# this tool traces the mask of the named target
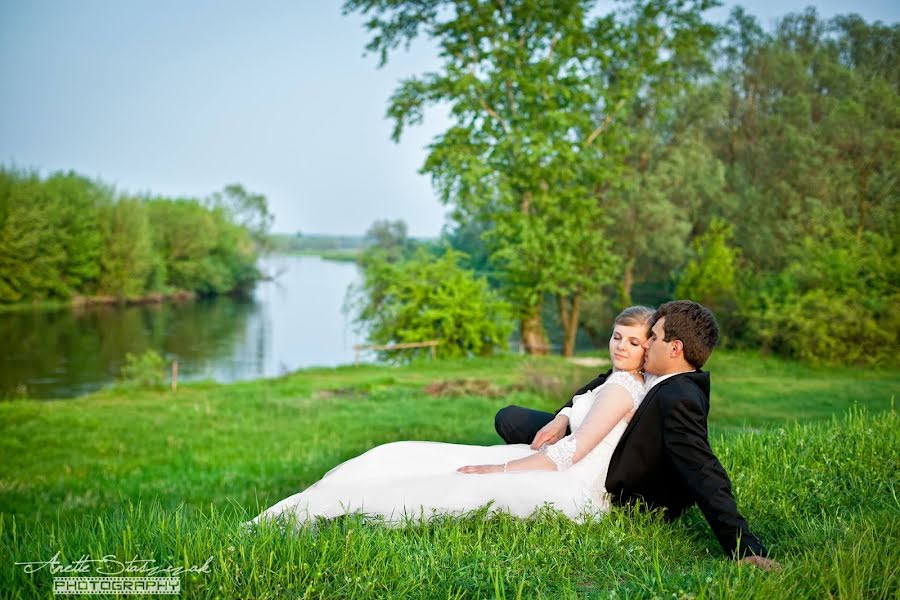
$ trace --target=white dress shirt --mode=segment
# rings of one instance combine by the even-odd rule
[[[645,373],[644,378],[644,387],[645,391],[649,393],[652,388],[659,384],[663,381],[671,377],[685,373],[694,372],[692,371],[686,371],[680,372],[672,373],[660,376],[655,375],[647,373]]]

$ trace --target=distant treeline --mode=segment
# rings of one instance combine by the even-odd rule
[[[294,234],[274,234],[269,235],[271,252],[280,253],[317,253],[322,251],[347,250],[359,250],[366,246],[366,241],[363,235],[354,235],[305,234],[298,232]]]
[[[261,276],[256,267],[257,255],[271,221],[264,196],[247,193],[241,185],[231,185],[203,200],[119,194],[110,186],[73,173],[58,172],[44,178],[30,171],[7,167],[0,168],[0,304],[42,301],[68,300],[76,296],[133,300],[152,295],[185,291],[203,295],[215,295],[249,288]]]
[[[359,257],[360,252],[365,246],[365,240],[362,235],[355,236],[320,234],[305,234],[298,232],[294,234],[273,234],[269,235],[268,248],[270,252],[282,254],[315,255],[327,260],[346,262],[355,262]]]
[[[379,236],[383,235],[382,227],[402,226],[403,230],[401,237],[406,238],[406,224],[401,221],[393,222],[381,220],[376,222],[368,232],[364,235],[305,234],[300,232],[293,234],[269,234],[267,249],[271,252],[285,254],[315,255],[328,260],[351,262],[359,260],[364,249],[379,245],[383,241]],[[410,238],[410,243],[431,243],[435,241],[426,238],[416,239]]]

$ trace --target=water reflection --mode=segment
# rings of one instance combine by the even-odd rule
[[[353,345],[361,340],[352,333],[340,308],[348,285],[358,280],[359,272],[354,264],[330,262],[313,257],[278,257],[267,258],[262,265],[265,272],[281,274],[275,282],[260,282],[250,298],[219,298],[188,303],[122,307],[94,307],[78,310],[34,311],[0,315],[0,335],[6,347],[0,360],[0,396],[8,397],[24,393],[35,398],[72,397],[92,391],[114,380],[128,352],[140,353],[152,348],[170,360],[179,360],[179,377],[186,380],[206,378],[224,382],[274,376],[301,367],[316,365],[328,366],[354,361]]]

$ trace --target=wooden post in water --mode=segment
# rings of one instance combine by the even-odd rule
[[[173,361],[172,366],[172,381],[171,385],[173,393],[177,391],[177,385],[178,365],[178,361]]]

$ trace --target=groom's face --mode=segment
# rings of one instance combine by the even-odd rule
[[[665,317],[661,317],[652,327],[650,335],[643,345],[645,351],[643,368],[645,372],[657,375],[665,374],[669,365],[669,347],[671,342],[664,342],[665,332]]]

